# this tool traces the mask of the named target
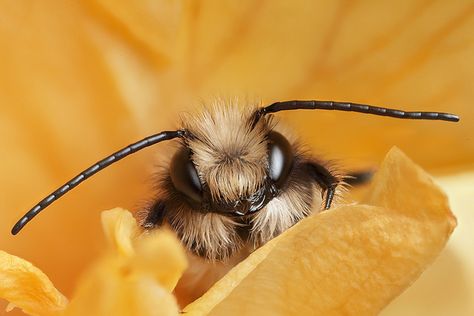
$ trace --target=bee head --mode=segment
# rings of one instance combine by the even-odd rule
[[[254,123],[255,110],[243,110],[238,107],[229,105],[225,107],[220,106],[210,110],[206,110],[199,115],[184,119],[186,134],[182,142],[182,146],[173,157],[170,167],[170,177],[174,187],[194,209],[232,215],[245,215],[256,212],[266,205],[277,193],[284,184],[285,178],[291,169],[293,157],[291,146],[284,136],[272,130],[271,117],[261,119]]]

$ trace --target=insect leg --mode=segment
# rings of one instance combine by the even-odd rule
[[[311,176],[325,192],[326,195],[325,200],[325,210],[329,209],[332,203],[334,196],[336,188],[339,184],[340,180],[335,176],[327,169],[325,167],[314,162],[308,162],[306,165]]]
[[[156,201],[150,209],[142,224],[142,227],[147,230],[155,228],[159,226],[163,223],[164,214],[165,210],[165,205],[163,201]]]

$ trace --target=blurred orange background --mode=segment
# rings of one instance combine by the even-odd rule
[[[79,275],[103,247],[99,219],[99,211],[119,206],[135,210],[151,198],[151,176],[158,158],[166,154],[168,145],[161,145],[139,153],[104,171],[52,206],[16,237],[9,235],[10,227],[33,204],[84,168],[121,147],[150,134],[178,127],[180,113],[193,110],[212,98],[237,96],[243,100],[259,100],[262,104],[289,99],[319,99],[349,101],[417,110],[453,112],[461,116],[461,123],[397,120],[351,113],[302,111],[279,114],[321,158],[336,160],[348,170],[376,166],[391,146],[396,145],[415,161],[435,175],[449,194],[459,225],[441,258],[420,280],[385,311],[386,315],[452,314],[467,315],[474,313],[474,257],[469,255],[472,247],[474,219],[470,206],[474,203],[474,31],[474,4],[470,1],[330,1],[123,1],[8,1],[0,2],[0,144],[4,151],[0,158],[0,248],[30,261],[42,269],[62,292],[70,296]]]

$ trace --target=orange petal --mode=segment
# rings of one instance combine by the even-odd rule
[[[446,195],[421,168],[413,163],[400,149],[393,147],[387,155],[375,177],[373,184],[366,199],[363,202],[370,205],[380,206],[394,210],[398,213],[417,218],[420,221],[426,219],[427,221],[438,219],[442,221],[449,219],[452,223],[454,228],[456,219],[450,211]]]
[[[162,285],[170,291],[172,291],[187,265],[187,260],[182,246],[173,234],[169,231],[159,230],[149,234],[143,234],[138,240],[137,238],[139,231],[137,221],[129,211],[119,208],[114,209],[102,212],[101,216],[104,233],[114,249],[120,254],[129,256],[134,269],[154,276],[159,282]]]
[[[77,290],[66,312],[66,316],[93,315],[112,315],[116,316],[127,315],[177,315],[179,310],[175,297],[170,294],[187,265],[184,250],[175,236],[169,231],[159,231],[136,238],[138,230],[137,224],[130,212],[119,208],[103,212],[102,217],[105,233],[114,246],[112,250],[97,262],[84,276],[80,282]]]
[[[84,277],[80,283],[78,289],[66,311],[65,316],[93,316],[112,315],[117,316],[140,315],[177,315],[178,311],[178,307],[175,298],[149,274],[138,274],[129,267],[124,261],[123,257],[115,256],[109,256],[99,261]]]
[[[133,244],[133,238],[137,236],[138,232],[138,228],[136,220],[130,212],[119,208],[115,208],[101,213],[102,226],[105,234],[112,247],[118,251],[121,255],[131,255],[134,253]]]
[[[19,307],[26,313],[32,315],[56,315],[66,307],[67,300],[54,286],[47,276],[36,267],[30,263],[18,257],[9,254],[0,250],[0,297],[10,302],[9,308],[13,305]]]
[[[149,235],[144,236],[143,240],[137,241],[136,250],[137,254],[133,259],[132,266],[138,271],[151,275],[165,288],[171,292],[174,288],[187,266],[187,259],[182,245],[171,231],[163,230],[159,230]]]
[[[434,316],[457,315],[474,315],[474,272],[474,252],[472,252],[472,242],[474,238],[473,226],[474,228],[474,212],[471,211],[474,204],[474,172],[457,174],[436,178],[436,181],[448,195],[453,209],[455,209],[459,225],[450,238],[448,245],[430,268],[426,270],[416,282],[385,309],[381,315],[385,316],[412,315],[427,315]],[[442,295],[439,294],[439,288],[443,289]],[[433,297],[436,297],[436,304],[433,304]]]
[[[188,315],[214,314],[219,315],[234,315],[252,313],[295,315],[308,314],[333,315],[340,314],[363,315],[376,314],[412,283],[440,252],[455,226],[455,220],[447,205],[446,197],[424,172],[403,155],[399,150],[394,149],[388,154],[374,183],[369,202],[385,206],[353,205],[344,206],[307,218],[253,254],[229,273],[202,297],[185,308]],[[408,192],[418,198],[405,198]]]

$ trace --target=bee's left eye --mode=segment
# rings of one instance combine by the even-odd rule
[[[281,134],[277,132],[273,131],[268,134],[269,146],[269,176],[274,182],[277,188],[281,188],[285,183],[292,168],[293,164],[293,151],[291,146],[287,139]]]
[[[189,149],[180,149],[174,156],[172,159],[170,169],[170,174],[172,182],[176,190],[183,194],[193,203],[200,204],[203,198],[202,189],[202,185],[196,169],[191,159],[191,153]]]

